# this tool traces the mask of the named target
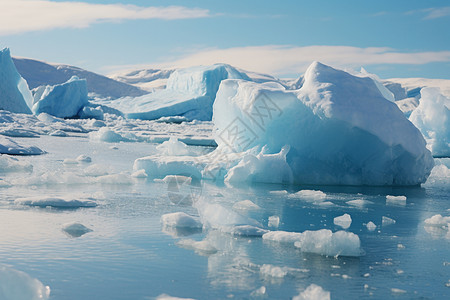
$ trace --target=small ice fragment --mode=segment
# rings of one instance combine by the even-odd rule
[[[368,284],[364,284],[364,289],[368,289],[369,287],[369,285]]]
[[[76,160],[79,162],[89,163],[93,161],[92,160],[91,157],[85,155],[81,155],[79,156],[78,156]]]
[[[86,176],[92,176],[94,177],[101,176],[109,174],[109,167],[97,164],[94,164],[84,169],[84,172]]]
[[[262,236],[263,240],[271,241],[275,242],[284,243],[293,243],[300,240],[302,235],[302,233],[296,232],[276,231],[269,231],[269,232],[265,234]]]
[[[299,198],[305,200],[317,202],[326,199],[326,194],[323,192],[319,190],[301,190],[296,193],[288,195],[290,196],[288,197]]]
[[[190,239],[185,239],[181,240],[176,243],[177,245],[186,249],[194,250],[195,251],[204,254],[213,254],[217,253],[218,250],[213,246],[206,240],[201,241],[197,241]]]
[[[256,298],[260,298],[266,296],[266,288],[265,286],[261,286],[261,287],[253,291],[250,295],[251,297]]]
[[[347,213],[341,216],[337,217],[334,218],[334,224],[339,226],[343,228],[344,229],[348,229],[350,226],[352,222],[351,216]]]
[[[269,216],[268,221],[268,227],[278,228],[279,226],[280,220],[279,216],[275,216],[275,215],[273,216]]]
[[[269,231],[258,227],[257,227],[249,225],[241,225],[239,226],[234,226],[231,230],[231,234],[236,236],[253,237],[261,237],[266,233]]]
[[[261,208],[250,200],[242,200],[244,201],[237,202],[234,204],[232,208],[235,210],[260,210]]]
[[[113,150],[117,150],[120,149],[116,146],[110,146],[109,149]]]
[[[197,219],[183,212],[175,212],[177,213],[172,213],[166,214],[161,217],[161,221],[163,225],[164,226],[173,227],[194,228],[202,228],[202,226],[201,222]]]
[[[90,199],[77,199],[69,198],[65,199],[56,197],[43,197],[35,196],[37,197],[17,198],[13,203],[18,204],[24,205],[42,207],[66,208],[96,207],[97,203]]]
[[[395,272],[399,275],[404,274],[404,271],[400,269]]]
[[[370,231],[374,231],[376,229],[376,225],[371,221],[369,221],[366,225],[367,229]]]
[[[288,274],[288,271],[286,267],[282,267],[274,266],[269,264],[265,264],[261,266],[260,271],[261,275],[269,277],[283,278],[284,277]]]
[[[331,295],[329,291],[325,291],[322,287],[315,284],[311,284],[302,292],[298,295],[293,297],[292,300],[329,300],[331,299]]]
[[[45,286],[37,279],[33,278],[24,272],[9,268],[5,266],[0,265],[0,298],[3,300],[45,300],[49,299],[50,293],[50,286]]]
[[[69,223],[64,225],[63,224],[62,230],[72,237],[80,237],[85,234],[92,231],[90,228],[88,228],[82,224],[80,223]]]
[[[180,141],[179,141],[177,137],[170,137],[170,139],[157,146],[156,148],[161,154],[171,156],[183,156],[191,154],[186,144]]]
[[[72,164],[78,164],[78,161],[74,159],[64,159],[63,162],[63,164],[69,165]]]
[[[385,216],[382,216],[382,226],[387,226],[395,224],[397,222],[393,219]]]
[[[389,205],[399,205],[403,206],[406,205],[406,200],[407,200],[406,196],[397,196],[387,195],[386,198],[386,204]]]
[[[342,277],[343,279],[347,279],[351,278],[349,275],[345,274],[343,274]]]
[[[135,178],[147,178],[148,176],[145,171],[145,169],[141,169],[136,171],[130,175]]]
[[[366,273],[362,276],[366,278],[369,277],[370,277],[370,273]]]
[[[157,297],[156,296],[156,300],[196,300],[192,298],[183,298],[170,296],[166,294],[162,294]]]
[[[346,202],[346,204],[357,207],[361,208],[371,204],[373,204],[373,202],[368,200],[361,199],[357,199],[355,200],[351,200]]]
[[[268,192],[271,194],[280,195],[284,195],[288,194],[288,191],[286,190],[276,190]]]
[[[403,244],[399,243],[397,246],[397,249],[402,250],[400,249],[405,249],[406,248]]]
[[[50,136],[63,137],[67,137],[68,135],[67,133],[61,130],[54,130],[56,131],[51,131],[53,132],[49,133]]]
[[[401,289],[397,288],[391,288],[391,292],[394,294],[402,294],[406,293],[406,290]]]

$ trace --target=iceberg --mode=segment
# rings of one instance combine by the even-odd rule
[[[62,118],[76,116],[84,106],[88,104],[88,95],[86,83],[86,80],[74,76],[64,83],[52,86],[40,86],[34,90],[34,103],[32,109],[33,113],[36,115],[43,113],[47,113],[54,116]]]
[[[421,98],[418,106],[411,114],[409,119],[422,132],[434,157],[450,157],[450,98],[447,97],[440,93],[439,88],[423,88],[420,92]]]
[[[26,81],[19,74],[11,58],[9,49],[6,48],[0,51],[0,110],[5,110],[16,113],[22,113],[31,114],[30,108],[33,102],[33,98]]]
[[[211,120],[212,116],[212,107],[217,91],[222,80],[229,79],[250,79],[245,74],[226,64],[217,64],[210,66],[200,66],[183,69],[179,69],[173,72],[168,79],[166,88],[162,90],[157,90],[149,94],[138,97],[125,97],[114,100],[100,101],[103,104],[123,112],[127,118],[134,119],[153,120],[169,116],[182,116],[189,120]]]
[[[9,268],[5,266],[0,265],[0,299],[7,300],[44,300],[49,299],[50,295],[50,286],[45,286],[37,279],[32,277],[24,272]]]
[[[291,91],[287,90],[280,84],[271,82],[260,84],[248,81],[232,79],[222,81],[213,108],[214,135],[218,146],[227,147],[233,152],[244,152],[255,147],[264,148],[267,153],[285,153],[286,162],[292,173],[292,183],[299,184],[376,185],[417,185],[425,182],[434,164],[431,154],[420,131],[408,120],[393,102],[385,99],[372,79],[357,77],[314,61],[305,73],[303,86],[299,90]],[[267,167],[257,173],[280,175],[280,171],[275,164],[267,164]],[[285,164],[280,164],[280,168],[286,170]],[[241,165],[247,163],[243,157]]]

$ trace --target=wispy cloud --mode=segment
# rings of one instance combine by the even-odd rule
[[[435,19],[439,18],[446,17],[450,16],[450,6],[448,7],[433,8],[425,9],[424,11],[426,14],[424,18],[425,19]]]
[[[0,35],[7,35],[32,31],[46,30],[58,28],[85,28],[95,23],[104,22],[114,22],[126,20],[141,19],[156,19],[169,20],[182,19],[203,18],[211,16],[209,10],[198,8],[189,8],[181,6],[155,7],[144,7],[132,5],[120,4],[94,4],[83,2],[57,2],[45,0],[0,0]]]
[[[239,47],[223,49],[214,48],[201,50],[195,53],[190,53],[181,57],[168,59],[164,61],[144,66],[122,66],[122,69],[129,69],[143,67],[163,68],[186,67],[197,65],[208,65],[221,62],[226,63],[248,70],[272,74],[280,76],[291,74],[299,74],[303,73],[312,61],[319,61],[333,66],[345,68],[352,68],[365,65],[394,64],[418,65],[436,62],[450,62],[450,51],[430,52],[412,52],[414,53],[396,51],[390,48],[382,47],[361,48],[346,46],[313,46],[301,47],[285,45],[265,45],[267,46]],[[110,67],[109,71],[118,70],[119,66]]]

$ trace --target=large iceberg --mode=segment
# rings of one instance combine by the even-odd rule
[[[411,113],[410,120],[416,127],[420,129],[426,139],[431,150],[434,156],[450,156],[450,99],[441,94],[439,88],[424,88],[420,90],[421,97],[420,102],[417,108]]]
[[[86,83],[86,80],[74,76],[65,83],[52,86],[41,86],[34,90],[34,103],[32,109],[33,113],[37,115],[41,113],[47,113],[54,116],[62,118],[67,117],[73,117],[77,115],[84,106],[88,104],[88,95]]]
[[[303,87],[295,91],[287,91],[281,85],[272,83],[261,84],[240,80],[226,80],[222,82],[214,104],[214,118],[216,141],[219,146],[225,146],[236,152],[245,151],[253,147],[264,147],[268,152],[277,153],[287,145],[291,148],[285,158],[292,171],[294,183],[309,184],[382,185],[415,185],[425,182],[434,164],[431,154],[426,148],[425,140],[419,130],[407,120],[395,104],[385,99],[372,79],[357,77],[314,61],[305,74]]]
[[[183,69],[179,69],[172,73],[168,79],[166,89],[156,91],[140,97],[126,97],[114,100],[103,101],[99,102],[123,112],[127,118],[152,120],[167,116],[183,116],[190,120],[211,120],[212,116],[212,107],[217,91],[222,80],[229,79],[249,79],[246,75],[238,71],[234,68],[225,64],[217,64],[210,66],[200,66]]]
[[[394,103],[386,99],[372,79],[353,76],[314,61],[305,74],[302,87],[297,90],[286,90],[281,84],[274,82],[258,83],[237,79],[222,80],[213,108],[214,135],[218,146],[213,152],[197,157],[164,157],[152,156],[136,160],[134,169],[144,169],[150,177],[163,177],[168,174],[217,179],[222,179],[231,183],[254,182],[337,185],[417,185],[426,181],[435,163],[420,131],[408,120]]]
[[[30,109],[33,99],[27,83],[19,74],[11,58],[9,49],[6,48],[0,51],[0,110],[5,110],[17,113],[25,113],[29,114],[31,113]]]

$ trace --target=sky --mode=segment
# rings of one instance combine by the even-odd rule
[[[102,74],[142,68],[169,68],[211,64],[222,62],[251,71],[271,74],[280,77],[299,77],[313,61],[319,61],[337,68],[358,70],[361,66],[382,78],[405,77],[418,77],[450,79],[450,0],[387,0],[368,1],[354,0],[291,0],[268,1],[260,0],[197,0],[193,1],[169,0],[63,0],[0,0],[0,48],[9,47],[13,56],[31,58],[48,62],[69,64]]]

